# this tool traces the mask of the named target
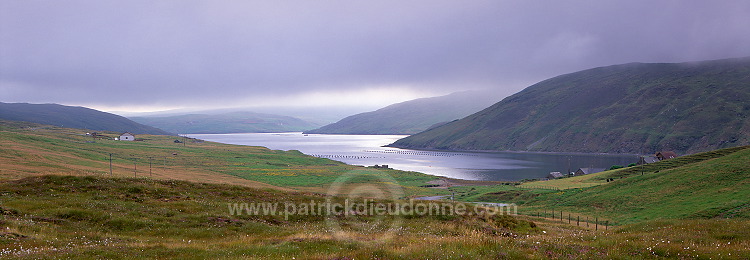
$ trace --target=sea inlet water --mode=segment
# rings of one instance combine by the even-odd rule
[[[210,141],[232,144],[267,147],[276,150],[297,150],[309,155],[326,158],[354,165],[370,166],[375,165],[387,165],[391,168],[459,179],[473,180],[514,181],[524,179],[544,178],[551,172],[573,172],[580,168],[609,168],[613,165],[627,165],[638,161],[638,157],[634,155],[544,153],[518,152],[453,152],[413,150],[383,147],[407,136],[401,135],[344,135],[285,133],[241,133],[237,134],[189,134],[188,136]]]

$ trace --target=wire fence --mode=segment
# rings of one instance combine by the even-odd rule
[[[599,217],[591,217],[587,216],[573,215],[574,214],[568,211],[567,216],[564,211],[546,210],[542,209],[544,210],[532,212],[519,213],[520,215],[524,215],[532,217],[555,220],[573,225],[574,224],[580,227],[584,226],[588,228],[594,228],[595,231],[600,229],[607,230],[612,224],[609,220],[603,219],[600,220]]]
[[[523,189],[540,189],[557,190],[562,190],[561,188],[552,186],[538,185],[519,185],[515,186],[515,187]]]

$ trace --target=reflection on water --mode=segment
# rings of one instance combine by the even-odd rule
[[[340,161],[350,164],[367,166],[384,164],[395,169],[421,172],[433,175],[470,180],[487,180],[510,181],[534,178],[544,178],[551,171],[567,172],[575,171],[579,168],[608,168],[613,165],[627,165],[638,160],[636,155],[564,154],[497,152],[453,152],[412,150],[382,147],[406,136],[403,135],[331,135],[292,133],[244,133],[240,134],[193,134],[189,136],[205,140],[231,144],[262,146],[277,150],[298,150],[306,154]]]

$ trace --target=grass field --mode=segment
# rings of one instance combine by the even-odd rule
[[[750,162],[750,149],[744,149],[718,158],[642,175],[633,176],[587,189],[571,189],[543,195],[529,201],[527,205],[543,205],[567,209],[578,212],[595,213],[612,219],[621,223],[631,223],[654,219],[711,218],[750,218]]]
[[[339,177],[346,174],[359,176],[348,181],[347,185],[355,186],[378,179],[373,176],[386,175],[392,178],[385,185],[397,186],[404,196],[440,194],[446,191],[419,187],[438,177],[412,172],[408,172],[386,169],[374,169],[349,165],[323,158],[308,156],[296,151],[281,151],[258,147],[221,144],[172,136],[138,135],[139,141],[132,142],[107,140],[84,135],[87,131],[5,121],[0,123],[0,159],[4,162],[0,167],[0,179],[16,179],[29,176],[50,174],[110,176],[110,153],[113,157],[111,176],[126,177],[145,177],[163,179],[232,184],[253,187],[306,191],[325,193],[333,183],[340,182]],[[119,133],[101,133],[112,138]],[[185,143],[175,143],[174,140],[181,140]]]
[[[514,202],[522,205],[525,214],[537,214],[541,212],[562,211],[568,213],[574,212],[572,216],[598,217],[611,223],[619,225],[659,219],[700,219],[733,218],[750,219],[750,151],[750,147],[745,146],[689,156],[673,161],[664,161],[643,167],[650,170],[641,175],[636,167],[582,176],[521,185],[516,188],[490,189],[474,196],[475,200],[498,202]],[[589,187],[581,187],[579,183],[597,184]],[[616,180],[609,182],[601,180],[610,177]],[[540,184],[545,188],[533,188]],[[550,186],[560,188],[549,190]]]
[[[292,203],[322,202],[327,198],[316,194],[288,192],[231,185],[139,178],[116,178],[85,176],[41,176],[0,183],[0,259],[45,259],[68,258],[84,259],[123,258],[199,259],[216,258],[283,259],[428,259],[609,258],[706,258],[741,259],[750,257],[750,222],[746,220],[675,220],[653,221],[607,230],[571,226],[563,222],[533,217],[500,215],[490,216],[468,215],[403,215],[394,229],[389,223],[395,218],[371,216],[330,216],[232,215],[228,208],[228,204],[240,202]],[[328,219],[333,219],[337,225],[331,225]]]
[[[676,168],[717,158],[750,148],[750,146],[740,146],[738,147],[728,148],[679,157],[654,163],[623,168],[596,173],[587,175],[543,181],[527,182],[520,185],[517,187],[526,188],[554,189],[556,190],[582,188],[595,186],[607,183],[606,179],[620,179],[648,173],[657,173],[661,171]]]
[[[458,186],[436,188],[421,187],[428,183],[440,182],[437,177],[411,172],[350,166],[331,160],[307,156],[295,151],[274,151],[259,147],[240,146],[190,140],[186,143],[174,143],[174,136],[137,136],[144,141],[120,142],[93,138],[78,130],[5,121],[0,125],[0,258],[39,259],[76,258],[159,258],[180,259],[239,258],[262,259],[446,259],[593,258],[633,259],[648,258],[749,259],[750,252],[750,149],[737,148],[659,166],[646,175],[627,173],[613,182],[601,181],[605,174],[622,174],[617,171],[588,176],[576,182],[599,184],[591,187],[556,190],[501,184],[469,186],[470,182],[442,180]],[[404,197],[455,194],[456,201],[517,202],[520,216],[476,214],[488,210],[471,203],[438,202],[480,210],[470,214],[384,215],[336,213],[332,215],[302,214],[302,205],[372,198],[356,205],[408,204]],[[272,203],[285,208],[293,204],[297,214],[238,214],[237,203]],[[603,230],[592,222],[580,226],[550,215],[553,210],[570,216],[607,221],[610,226]],[[111,175],[109,169],[110,152],[113,156]],[[575,177],[563,180],[575,185]]]

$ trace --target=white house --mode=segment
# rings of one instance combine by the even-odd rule
[[[124,132],[126,133],[121,134],[119,138],[120,141],[133,141],[135,140],[135,136],[132,134],[128,132]]]

